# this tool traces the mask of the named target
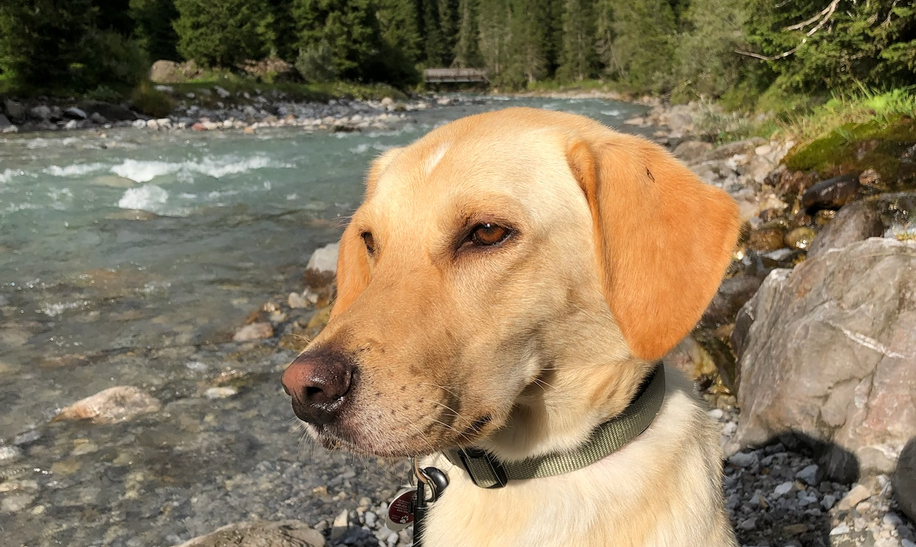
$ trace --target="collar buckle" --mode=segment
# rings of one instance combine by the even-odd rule
[[[494,489],[505,487],[508,482],[508,474],[506,470],[493,456],[486,452],[475,448],[468,448],[455,451],[459,461],[464,468],[468,473],[475,485],[481,488]]]

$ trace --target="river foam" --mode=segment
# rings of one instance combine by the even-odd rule
[[[248,157],[229,156],[225,157],[205,157],[200,160],[189,160],[181,162],[172,162],[153,160],[143,160],[127,159],[117,165],[111,167],[110,171],[119,176],[141,183],[149,182],[158,177],[180,173],[199,174],[215,178],[244,173],[265,168],[290,168],[292,165],[270,159],[265,154]]]

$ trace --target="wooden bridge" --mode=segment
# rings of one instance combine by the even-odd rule
[[[432,68],[424,70],[424,78],[426,83],[488,83],[489,81],[486,76],[486,71],[481,69],[465,68]]]

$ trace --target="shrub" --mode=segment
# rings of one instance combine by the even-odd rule
[[[142,81],[134,90],[131,96],[131,103],[134,109],[148,116],[155,118],[167,117],[172,111],[174,107],[172,99],[166,94],[157,90],[149,81]]]
[[[295,64],[296,69],[305,81],[318,83],[333,81],[336,76],[331,49],[327,42],[323,41],[316,45],[304,47],[299,50],[299,54]]]

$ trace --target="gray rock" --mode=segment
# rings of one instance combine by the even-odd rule
[[[232,339],[237,342],[241,342],[259,340],[271,338],[274,333],[273,328],[270,323],[262,322],[256,322],[245,326],[235,333]]]
[[[87,419],[97,423],[107,423],[125,421],[146,413],[156,412],[161,409],[161,402],[144,391],[132,386],[116,386],[102,391],[96,394],[81,400],[65,408],[55,417],[54,421]]]
[[[154,62],[150,70],[149,77],[150,81],[157,83],[175,83],[185,80],[180,70],[180,65],[176,62],[164,60],[159,60]]]
[[[756,293],[763,281],[760,277],[737,276],[724,280],[700,320],[701,325],[708,328],[715,328],[725,324],[734,322],[740,310]]]
[[[739,452],[728,458],[728,463],[734,466],[742,468],[746,468],[752,465],[758,461],[757,455],[753,452]]]
[[[234,547],[238,546],[253,547],[324,547],[326,543],[321,533],[311,528],[303,522],[296,520],[286,520],[277,522],[261,521],[251,521],[231,524],[220,528],[213,532],[190,540],[176,547]]]
[[[107,119],[103,116],[97,112],[93,112],[90,116],[90,118],[89,118],[93,123],[101,125],[102,124],[107,123]]]
[[[345,536],[348,530],[348,511],[344,508],[337,516],[334,520],[332,525],[330,538],[332,542],[336,542]]]
[[[318,272],[336,273],[338,253],[339,253],[339,243],[332,243],[319,248],[314,251],[307,264],[306,268]]]
[[[847,511],[858,505],[865,500],[871,497],[871,491],[864,485],[858,484],[849,491],[840,501],[837,508],[841,511]]]
[[[5,111],[11,120],[18,122],[24,121],[26,114],[26,110],[23,104],[11,99],[7,99],[4,103]]]
[[[701,161],[709,151],[713,148],[712,144],[704,141],[688,140],[681,143],[673,149],[673,154],[683,161],[688,164],[695,163]]]
[[[43,104],[38,106],[34,107],[30,110],[30,116],[41,121],[47,121],[51,119],[52,113],[51,109]]]
[[[843,207],[836,215],[818,234],[811,244],[807,254],[808,258],[812,258],[821,254],[829,249],[841,248],[847,245],[873,237],[881,236],[884,231],[884,225],[881,220],[879,212],[880,208],[878,202],[871,200],[863,200],[851,203]]]
[[[916,324],[916,308],[910,295],[916,294],[916,246],[888,239],[871,238],[805,261],[787,275],[771,273],[745,311],[752,323],[738,344],[740,379],[738,401],[741,412],[737,437],[741,446],[754,446],[787,434],[819,451],[826,475],[845,483],[855,480],[860,470],[864,473],[892,473],[896,455],[907,441],[916,436],[916,329],[901,327]],[[740,313],[735,331],[742,319]]]
[[[6,115],[2,114],[0,114],[0,131],[4,131],[8,128],[11,127],[15,127],[7,117]]]
[[[794,487],[794,483],[791,481],[787,481],[780,484],[775,488],[773,492],[774,496],[778,497],[782,497],[792,491]]]
[[[820,483],[822,474],[819,465],[813,464],[804,468],[796,473],[796,478],[811,486],[816,486]]]
[[[69,107],[63,111],[64,117],[75,120],[84,120],[88,118],[87,113],[81,109],[76,107]]]
[[[232,95],[229,91],[219,86],[215,86],[214,91],[222,98],[227,98]]]
[[[18,512],[29,506],[36,497],[35,495],[29,494],[19,494],[15,495],[5,495],[0,503],[0,513],[13,513]]]
[[[78,106],[91,117],[96,114],[110,121],[133,121],[137,119],[137,114],[125,107],[115,104],[99,101],[81,101]]]
[[[80,128],[79,127],[79,123],[76,119],[72,119],[68,121],[67,121],[65,125],[64,124],[64,129],[68,130],[72,130]]]
[[[914,523],[916,523],[916,437],[909,442],[901,453],[892,480],[893,491],[900,508],[910,519]]]

